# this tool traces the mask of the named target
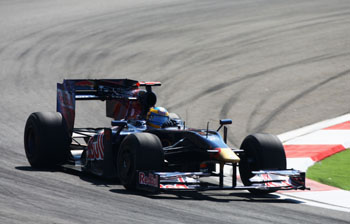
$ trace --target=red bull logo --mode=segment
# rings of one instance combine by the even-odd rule
[[[142,185],[150,186],[154,187],[158,187],[159,180],[159,176],[158,175],[154,175],[150,173],[149,172],[148,177],[144,172],[140,172],[139,175],[139,184]]]
[[[100,133],[97,137],[95,136],[89,139],[88,145],[87,156],[88,160],[103,160],[104,158],[104,152],[103,139],[104,133]]]

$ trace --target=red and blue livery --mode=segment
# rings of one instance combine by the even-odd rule
[[[56,112],[35,112],[28,117],[25,127],[24,139],[25,151],[28,161],[32,167],[41,168],[65,166],[108,178],[118,179],[126,189],[137,189],[155,192],[171,190],[247,190],[256,194],[265,194],[278,190],[305,189],[305,173],[291,169],[286,169],[286,158],[283,146],[278,137],[268,134],[253,134],[246,137],[238,150],[227,145],[227,126],[233,122],[229,119],[221,119],[217,130],[189,128],[179,116],[156,107],[157,98],[151,87],[162,85],[160,82],[143,82],[127,79],[69,79],[57,84],[57,107]],[[110,127],[95,128],[81,127],[75,127],[75,110],[77,101],[90,101],[98,100],[106,102],[106,116],[112,119]],[[164,121],[154,124],[158,127],[152,127],[147,121],[152,116],[162,116],[161,119],[170,117],[171,125],[166,126],[161,125]],[[230,167],[232,171],[229,177],[232,181],[230,185],[224,184],[224,166]],[[237,186],[237,179],[236,168],[238,168],[243,185]],[[223,128],[223,136],[218,132]]]

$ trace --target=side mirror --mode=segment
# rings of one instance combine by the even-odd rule
[[[220,121],[220,125],[225,125],[232,124],[232,120],[230,119],[221,119]]]
[[[230,119],[221,119],[220,122],[220,126],[217,130],[217,132],[225,125],[232,124],[232,120]]]
[[[112,122],[111,120],[111,125],[114,126],[116,126],[123,127],[127,125],[127,121],[113,120]]]
[[[119,135],[124,128],[124,127],[128,125],[127,121],[113,120],[112,122],[111,120],[111,125],[114,126],[118,126],[118,130],[117,131],[116,136],[120,136]]]

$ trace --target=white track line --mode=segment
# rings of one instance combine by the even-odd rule
[[[295,145],[302,144],[338,144],[348,148],[350,147],[350,140],[345,139],[343,138],[348,138],[348,133],[342,134],[349,131],[335,130],[331,130],[323,131],[322,129],[338,124],[350,121],[350,114],[345,114],[345,115],[332,119],[327,120],[279,135],[280,140],[285,144]],[[325,208],[345,212],[350,212],[350,204],[348,200],[350,197],[350,191],[338,190],[334,190],[330,191],[322,191],[314,192],[310,191],[298,192],[291,192],[275,193],[282,198],[293,198],[303,202],[303,203],[307,205]],[[306,169],[314,163],[310,158],[287,158],[288,168],[295,167],[302,167],[301,171],[306,171]]]
[[[327,127],[348,121],[350,121],[350,113],[336,118],[323,121],[298,129],[291,131],[278,135],[278,136],[282,142],[285,142],[310,133],[320,130]]]

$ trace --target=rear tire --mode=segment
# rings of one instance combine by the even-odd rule
[[[37,168],[50,168],[61,164],[67,161],[69,154],[69,147],[71,139],[65,127],[64,120],[61,113],[55,112],[37,112],[31,114],[28,118],[25,126],[24,137],[24,146],[26,155],[29,162],[32,167]]]
[[[246,137],[242,143],[240,148],[244,150],[244,154],[241,156],[241,160],[239,164],[240,177],[242,181],[245,186],[251,186],[252,184],[249,179],[254,176],[251,171],[266,170],[282,170],[286,169],[286,158],[284,148],[280,140],[276,136],[268,134],[254,134]],[[275,190],[262,190],[250,189],[249,191],[254,194],[265,194],[277,191]]]
[[[157,136],[150,133],[134,133],[136,134],[131,134],[125,137],[120,146],[117,158],[117,168],[118,176],[120,181],[126,189],[132,190],[136,189],[137,171],[159,171],[162,169],[164,161],[164,154],[160,140]]]

